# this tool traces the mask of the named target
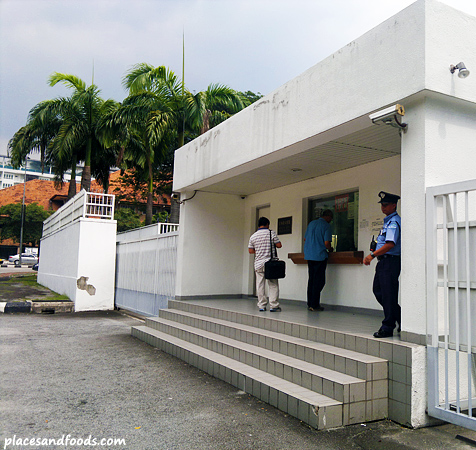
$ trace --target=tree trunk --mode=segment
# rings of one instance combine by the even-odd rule
[[[73,159],[71,167],[71,175],[68,192],[68,201],[76,195],[76,159],[74,156]]]
[[[146,212],[145,225],[149,225],[152,223],[153,211],[153,190],[154,186],[153,181],[153,175],[152,164],[150,159],[150,155],[147,155],[148,173],[149,171],[147,202],[146,208]]]
[[[85,189],[88,193],[90,191],[91,183],[91,167],[86,165],[83,169],[81,181],[81,189]]]
[[[200,134],[204,134],[206,132],[210,129],[210,121],[211,111],[208,109],[206,109],[203,116],[202,122],[202,126],[200,132]]]
[[[69,183],[68,196],[68,201],[76,195],[76,180],[71,179]]]
[[[89,137],[86,144],[86,152],[84,164],[84,168],[82,173],[81,184],[81,189],[85,189],[88,193],[90,191],[91,183],[91,154],[92,150],[91,137]]]
[[[145,221],[145,225],[149,225],[152,223],[153,211],[153,196],[152,192],[148,192],[147,196],[146,215]]]
[[[178,204],[175,200],[171,199],[171,206],[169,222],[174,224],[178,224],[179,223],[180,215],[180,204]]]
[[[45,143],[42,142],[41,144],[40,151],[41,171],[42,175],[44,173],[45,157],[46,147]]]

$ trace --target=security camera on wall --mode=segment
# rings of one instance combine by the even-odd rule
[[[407,124],[402,123],[400,120],[405,114],[404,108],[401,104],[397,104],[387,108],[369,115],[369,117],[374,124],[378,124],[380,122],[406,131]]]

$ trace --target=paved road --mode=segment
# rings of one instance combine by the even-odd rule
[[[4,276],[7,274],[28,273],[36,273],[38,272],[34,271],[29,267],[25,267],[17,268],[12,265],[13,266],[4,267],[0,266],[0,276]]]
[[[12,445],[11,439],[60,439],[69,435],[69,442],[73,439],[123,439],[125,444],[100,446],[107,449],[154,450],[171,449],[184,450],[233,449],[274,450],[363,449],[380,450],[427,449],[475,449],[454,437],[459,434],[476,439],[476,434],[450,425],[411,431],[389,421],[352,426],[330,431],[317,431],[225,383],[215,379],[197,369],[130,336],[130,327],[141,322],[118,312],[99,312],[49,315],[29,314],[0,314],[0,377],[1,383],[0,416],[0,449],[85,449],[86,445],[62,445],[61,441],[44,446]]]

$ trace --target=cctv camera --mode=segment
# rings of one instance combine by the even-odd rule
[[[385,121],[386,119],[390,119],[394,117],[395,115],[404,116],[405,112],[404,113],[404,108],[401,104],[397,104],[395,105],[390,107],[372,114],[368,117],[372,120],[373,123],[380,121]]]
[[[180,194],[175,192],[173,193],[172,194],[172,199],[178,201],[180,198]]]
[[[245,200],[247,196],[245,195],[241,195],[240,198],[244,200],[244,198]]]
[[[407,124],[400,122],[400,117],[404,116],[405,113],[403,105],[397,104],[382,110],[369,115],[369,119],[370,118],[374,124],[380,122],[391,126],[396,128],[403,129],[404,133],[406,130]]]

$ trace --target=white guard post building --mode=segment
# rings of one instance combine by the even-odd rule
[[[369,337],[368,349],[376,345],[381,357],[388,342],[407,344],[411,350],[400,364],[389,368],[389,417],[411,426],[423,426],[436,417],[468,425],[473,420],[464,411],[476,406],[471,349],[476,343],[476,321],[466,319],[475,314],[476,182],[476,19],[434,0],[420,0],[176,152],[173,189],[180,193],[182,203],[177,260],[176,301],[209,298],[244,298],[254,294],[253,262],[247,250],[249,236],[255,231],[258,216],[268,216],[283,245],[279,256],[287,261],[287,278],[280,280],[280,299],[299,301],[306,310],[307,267],[302,259],[304,229],[321,210],[330,207],[334,212],[334,243],[337,251],[327,269],[327,283],[321,300],[327,311],[382,311],[371,292],[376,261],[369,267],[361,265],[373,235],[377,235],[383,221],[378,195],[381,190],[402,196],[397,208],[402,218],[402,270],[400,278],[400,301],[402,309],[402,335],[385,341]],[[396,347],[385,349],[396,364]],[[284,303],[282,313],[274,319],[286,320]],[[320,313],[320,325],[325,326],[325,313]],[[456,403],[452,404],[453,392],[458,392]],[[455,373],[456,361],[462,364]]]

